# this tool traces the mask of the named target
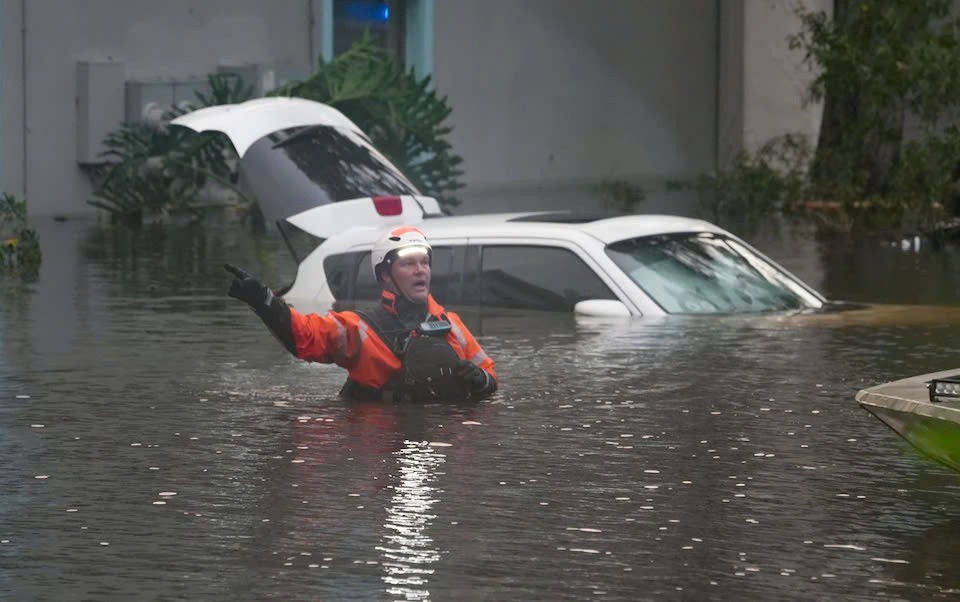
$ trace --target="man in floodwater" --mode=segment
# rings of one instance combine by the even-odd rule
[[[271,290],[239,268],[226,264],[225,269],[235,276],[227,294],[248,304],[292,355],[307,361],[336,364],[348,370],[348,378],[340,393],[345,397],[364,400],[415,401],[479,399],[492,393],[498,388],[494,364],[458,316],[439,305],[430,294],[432,249],[421,230],[409,225],[390,229],[376,242],[371,254],[371,264],[382,290],[380,303],[373,311],[332,311],[324,315],[299,313],[273,294]]]

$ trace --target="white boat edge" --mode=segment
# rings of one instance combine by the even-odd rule
[[[856,401],[871,411],[875,408],[881,411],[910,414],[917,414],[928,417],[960,423],[960,397],[955,401],[930,402],[927,383],[933,379],[960,374],[960,368],[914,376],[862,389],[855,396]]]

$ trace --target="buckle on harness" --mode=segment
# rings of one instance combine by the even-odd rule
[[[428,321],[422,322],[418,325],[417,330],[418,334],[428,336],[445,336],[451,329],[451,324],[445,320],[439,320],[437,321]]]

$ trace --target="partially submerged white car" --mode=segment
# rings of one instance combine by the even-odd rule
[[[676,216],[642,215],[596,218],[549,212],[444,216],[435,200],[420,193],[355,124],[330,106],[298,98],[267,98],[207,108],[179,117],[171,123],[196,130],[224,132],[231,140],[241,158],[241,170],[267,218],[276,223],[298,265],[296,280],[282,294],[291,305],[312,309],[376,299],[380,293],[368,260],[373,243],[387,226],[417,223],[434,247],[431,291],[441,304],[563,311],[594,315],[657,316],[672,314],[717,314],[822,309],[826,304],[824,297],[738,237],[708,222]]]

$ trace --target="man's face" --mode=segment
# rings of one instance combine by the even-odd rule
[[[408,248],[400,251],[397,258],[391,264],[388,273],[384,275],[385,282],[392,285],[395,291],[414,303],[426,303],[429,291],[431,276],[430,256],[425,249],[415,248]]]

